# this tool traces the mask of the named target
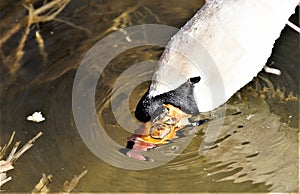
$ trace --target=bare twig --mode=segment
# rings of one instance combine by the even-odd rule
[[[92,34],[91,31],[86,28],[79,26],[75,24],[73,24],[73,23],[63,19],[59,18],[55,18],[52,20],[67,24],[68,25],[74,28],[84,31],[87,35],[91,35]]]
[[[50,182],[51,184],[52,179],[52,175],[50,175],[46,176],[43,172],[42,177],[39,182],[32,191],[32,193],[48,193],[50,191],[49,186]]]
[[[10,162],[6,161],[2,161],[4,160],[0,161],[0,173],[6,172],[14,168]]]
[[[69,181],[65,181],[64,185],[63,186],[63,192],[60,193],[68,193],[72,191],[76,186],[81,178],[87,173],[87,170],[83,171],[80,175],[76,176],[76,174],[70,182]]]
[[[40,137],[43,133],[41,132],[39,132],[36,136],[29,141],[11,158],[12,163],[13,162],[14,162],[25,152],[30,148],[32,147],[35,140]]]
[[[52,175],[49,175],[47,176],[43,173],[42,177],[39,182],[32,191],[32,193],[46,193],[50,192],[50,188],[49,187],[52,181]],[[71,181],[65,181],[61,192],[58,193],[70,193],[76,186],[80,180],[87,172],[87,170],[86,170],[81,173],[81,174],[77,176],[75,175]]]
[[[11,170],[15,167],[13,167],[13,162],[14,162],[26,151],[30,148],[35,140],[43,134],[40,131],[34,138],[29,141],[17,152],[17,149],[20,143],[21,142],[16,142],[9,155],[6,160],[0,160],[0,186],[1,186],[12,179],[11,177],[7,177],[7,171]],[[13,132],[8,143],[2,148],[1,152],[1,156],[4,157],[7,149],[9,147],[13,140],[15,133],[16,132]]]
[[[3,184],[4,186],[4,184],[12,179],[12,177],[7,177],[7,176],[6,172],[13,169],[15,167],[13,167],[11,162],[8,162],[3,160],[1,161],[0,162],[0,189]]]
[[[6,174],[5,173],[1,173],[0,176],[0,187],[9,181],[12,180],[12,177],[6,177]],[[1,177],[4,176],[4,178]]]
[[[7,144],[4,145],[0,152],[0,160],[3,158],[6,153],[6,152],[8,148],[12,142],[14,138],[15,134],[15,132],[13,132]]]
[[[15,152],[16,152],[18,147],[20,143],[21,142],[16,142],[14,146],[11,151],[11,152],[7,158],[6,161],[11,161],[11,160],[15,154]]]
[[[70,1],[71,0],[54,0],[50,2],[35,10],[33,14],[36,16],[37,21],[49,21],[53,19],[54,19],[55,16],[61,12],[64,8]],[[48,10],[50,13],[53,12],[52,14],[48,15],[46,13],[46,16],[42,16],[43,19],[38,19],[40,14],[47,12]]]

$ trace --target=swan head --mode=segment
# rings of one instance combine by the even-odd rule
[[[191,77],[184,83],[177,88],[168,92],[155,96],[151,96],[149,90],[146,92],[137,105],[135,112],[135,116],[138,120],[143,122],[147,122],[151,120],[156,117],[163,112],[164,108],[163,104],[170,104],[180,109],[184,112],[188,114],[194,115],[199,113],[196,102],[194,94],[194,87],[196,83],[200,82],[201,77]]]

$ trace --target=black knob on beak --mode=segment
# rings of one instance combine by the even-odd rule
[[[151,97],[148,90],[139,102],[136,108],[135,115],[138,120],[142,122],[147,122],[154,118],[163,111],[163,104],[170,104],[176,107],[181,109],[183,112],[194,115],[199,113],[199,112],[194,96],[194,85],[200,81],[201,77],[194,77],[189,79],[183,84],[174,90],[162,94],[154,97]]]

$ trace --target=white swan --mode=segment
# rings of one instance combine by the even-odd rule
[[[251,0],[208,0],[206,3],[182,29],[171,39],[160,60],[158,69],[155,73],[151,86],[148,92],[140,101],[136,111],[136,117],[140,120],[144,121],[149,120],[149,116],[154,112],[160,102],[166,102],[166,100],[160,100],[160,98],[169,98],[168,92],[172,91],[181,86],[188,80],[186,79],[200,76],[201,80],[197,83],[193,83],[192,91],[199,112],[205,112],[213,110],[227,101],[232,95],[249,82],[261,71],[272,51],[273,45],[275,41],[279,36],[281,31],[287,23],[289,18],[299,3],[299,0],[261,0],[257,1]],[[194,100],[188,96],[181,95],[180,98]],[[188,91],[192,90],[188,87]],[[191,110],[192,113],[196,111]]]

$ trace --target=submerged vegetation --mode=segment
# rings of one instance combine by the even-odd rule
[[[24,1],[23,6],[28,10],[28,16],[24,17],[22,21],[18,23],[0,38],[0,45],[4,44],[8,39],[23,28],[25,28],[14,55],[12,63],[13,64],[9,69],[11,74],[14,74],[20,67],[20,61],[24,55],[24,51],[25,41],[26,41],[32,25],[46,22],[54,20],[57,15],[61,12],[70,1],[71,0],[54,0],[44,4],[40,7],[36,8],[35,9],[33,5],[34,1]],[[36,31],[36,35],[35,37],[38,44],[40,50],[40,54],[42,55],[44,61],[48,60],[47,59],[47,54],[44,49],[44,41],[42,37],[38,31]]]

